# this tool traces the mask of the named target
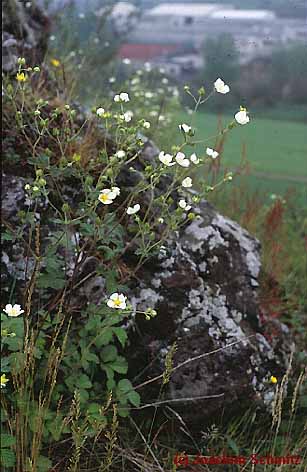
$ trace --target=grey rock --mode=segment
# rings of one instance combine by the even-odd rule
[[[182,231],[179,237],[168,241],[167,250],[146,266],[139,277],[140,285],[131,292],[132,305],[142,310],[150,307],[158,310],[158,316],[149,322],[137,315],[134,320],[134,330],[130,325],[132,372],[144,369],[143,381],[162,373],[164,369],[165,354],[175,340],[179,344],[174,359],[174,366],[198,356],[199,358],[174,371],[169,384],[165,389],[165,399],[177,401],[172,406],[187,422],[197,424],[211,415],[217,414],[221,408],[231,411],[254,400],[264,408],[269,408],[274,395],[274,386],[269,382],[270,376],[284,372],[291,347],[291,341],[284,331],[285,327],[276,320],[275,326],[278,336],[272,340],[268,339],[260,321],[258,297],[255,286],[260,270],[260,243],[236,223],[216,212],[211,205],[203,201],[195,212],[199,214],[199,219],[195,220]],[[147,388],[147,395],[153,398],[157,393],[151,383]],[[213,396],[202,400],[191,401],[194,397]],[[213,351],[217,351],[210,355],[202,356]]]

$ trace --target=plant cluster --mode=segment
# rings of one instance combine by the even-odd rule
[[[41,452],[51,443],[69,437],[74,445],[70,468],[77,471],[81,448],[87,438],[98,439],[102,433],[108,439],[111,451],[118,417],[128,416],[130,408],[140,406],[140,397],[127,377],[128,365],[123,352],[127,339],[126,319],[138,315],[150,320],[157,313],[150,307],[143,313],[129,303],[129,288],[144,263],[166,243],[168,237],[197,216],[192,206],[215,187],[204,186],[198,194],[189,191],[193,184],[193,172],[201,165],[217,157],[216,150],[205,148],[203,155],[190,154],[195,138],[193,126],[183,123],[178,125],[182,143],[161,151],[156,158],[147,161],[143,151],[151,124],[151,116],[140,117],[136,100],[155,98],[134,88],[140,86],[140,81],[134,80],[130,93],[119,90],[110,101],[98,107],[80,121],[78,109],[56,97],[41,92],[46,76],[38,67],[27,67],[25,59],[20,57],[18,71],[14,79],[4,78],[4,165],[24,182],[24,206],[12,220],[3,219],[5,244],[8,251],[14,247],[20,249],[21,281],[13,273],[7,280],[6,304],[2,314],[2,420],[4,424],[6,446],[2,452],[2,462],[7,468],[15,463],[17,471],[46,470],[51,464],[48,454]],[[87,282],[99,278],[101,291],[96,302],[86,298],[82,292]],[[249,122],[247,110],[241,109],[222,133]],[[229,93],[229,87],[219,78],[213,86],[213,93]],[[194,113],[205,100],[205,92],[202,88],[196,97],[187,89],[195,103]],[[217,185],[227,182],[233,178],[227,173]],[[60,62],[54,58],[51,65],[57,72]],[[128,174],[132,179],[132,186],[124,183]],[[8,447],[13,443],[15,455]]]

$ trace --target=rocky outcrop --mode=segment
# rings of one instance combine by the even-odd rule
[[[48,38],[48,33],[50,26],[50,21],[40,8],[35,5],[35,2],[22,2],[14,0],[6,0],[2,5],[3,24],[2,29],[2,67],[5,73],[15,73],[17,69],[17,61],[18,57],[25,57],[28,65],[36,65],[42,62],[46,51]]]
[[[223,409],[232,411],[244,402],[256,401],[264,407],[270,404],[274,395],[274,387],[269,380],[271,375],[279,376],[284,370],[290,350],[289,334],[286,326],[276,322],[273,338],[266,332],[260,321],[257,291],[260,266],[259,242],[236,223],[218,213],[206,202],[202,202],[196,212],[200,216],[174,237],[156,259],[151,261],[139,276],[140,285],[131,292],[132,305],[140,311],[150,306],[158,311],[157,317],[149,322],[137,317],[135,323],[137,328],[131,336],[131,358],[133,371],[144,371],[142,378],[138,378],[138,384],[164,372],[165,356],[174,341],[178,346],[174,359],[174,370],[169,384],[164,393],[165,399],[174,402],[172,407],[180,413],[186,421],[196,423]],[[154,398],[156,393],[150,382],[145,389],[153,389],[148,395]]]

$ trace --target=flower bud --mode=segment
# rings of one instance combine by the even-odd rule
[[[40,178],[38,182],[39,185],[43,187],[46,185],[46,180],[44,178]]]
[[[199,97],[200,96],[205,96],[205,90],[203,86],[198,90]]]
[[[66,203],[65,202],[62,206],[62,210],[64,213],[68,213],[70,209],[70,206]]]
[[[20,57],[17,59],[17,63],[20,65],[24,65],[26,62],[25,58]]]

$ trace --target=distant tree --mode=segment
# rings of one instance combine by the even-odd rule
[[[203,53],[204,55],[204,64],[203,79],[206,84],[211,84],[220,76],[226,83],[234,83],[239,76],[239,53],[237,49],[232,35],[228,34],[223,34],[215,39],[206,39],[204,43]]]
[[[306,44],[294,44],[287,48],[277,49],[272,53],[271,60],[272,60],[271,67],[271,84],[270,89],[275,95],[277,99],[283,99],[285,98],[294,103],[307,103],[307,63]]]

